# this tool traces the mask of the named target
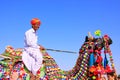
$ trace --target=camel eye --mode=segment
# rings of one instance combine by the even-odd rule
[[[89,46],[88,45],[88,49],[91,49],[93,47]]]

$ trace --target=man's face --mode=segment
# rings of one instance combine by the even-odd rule
[[[39,29],[40,25],[41,24],[36,23],[35,25],[32,25],[32,28],[36,31]]]

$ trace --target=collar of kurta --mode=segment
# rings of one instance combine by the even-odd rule
[[[33,31],[31,32],[36,33],[36,31],[32,28],[30,29]]]

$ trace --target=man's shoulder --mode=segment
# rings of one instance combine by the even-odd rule
[[[34,32],[33,31],[32,27],[31,29],[28,30],[24,33],[27,34]]]
[[[24,33],[34,32],[33,28],[29,28],[31,29],[29,29]]]

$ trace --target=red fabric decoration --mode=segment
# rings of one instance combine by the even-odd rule
[[[104,35],[105,38],[108,38],[108,35]]]
[[[102,56],[97,56],[97,58],[96,62],[99,64],[101,64],[103,59],[102,60]]]

